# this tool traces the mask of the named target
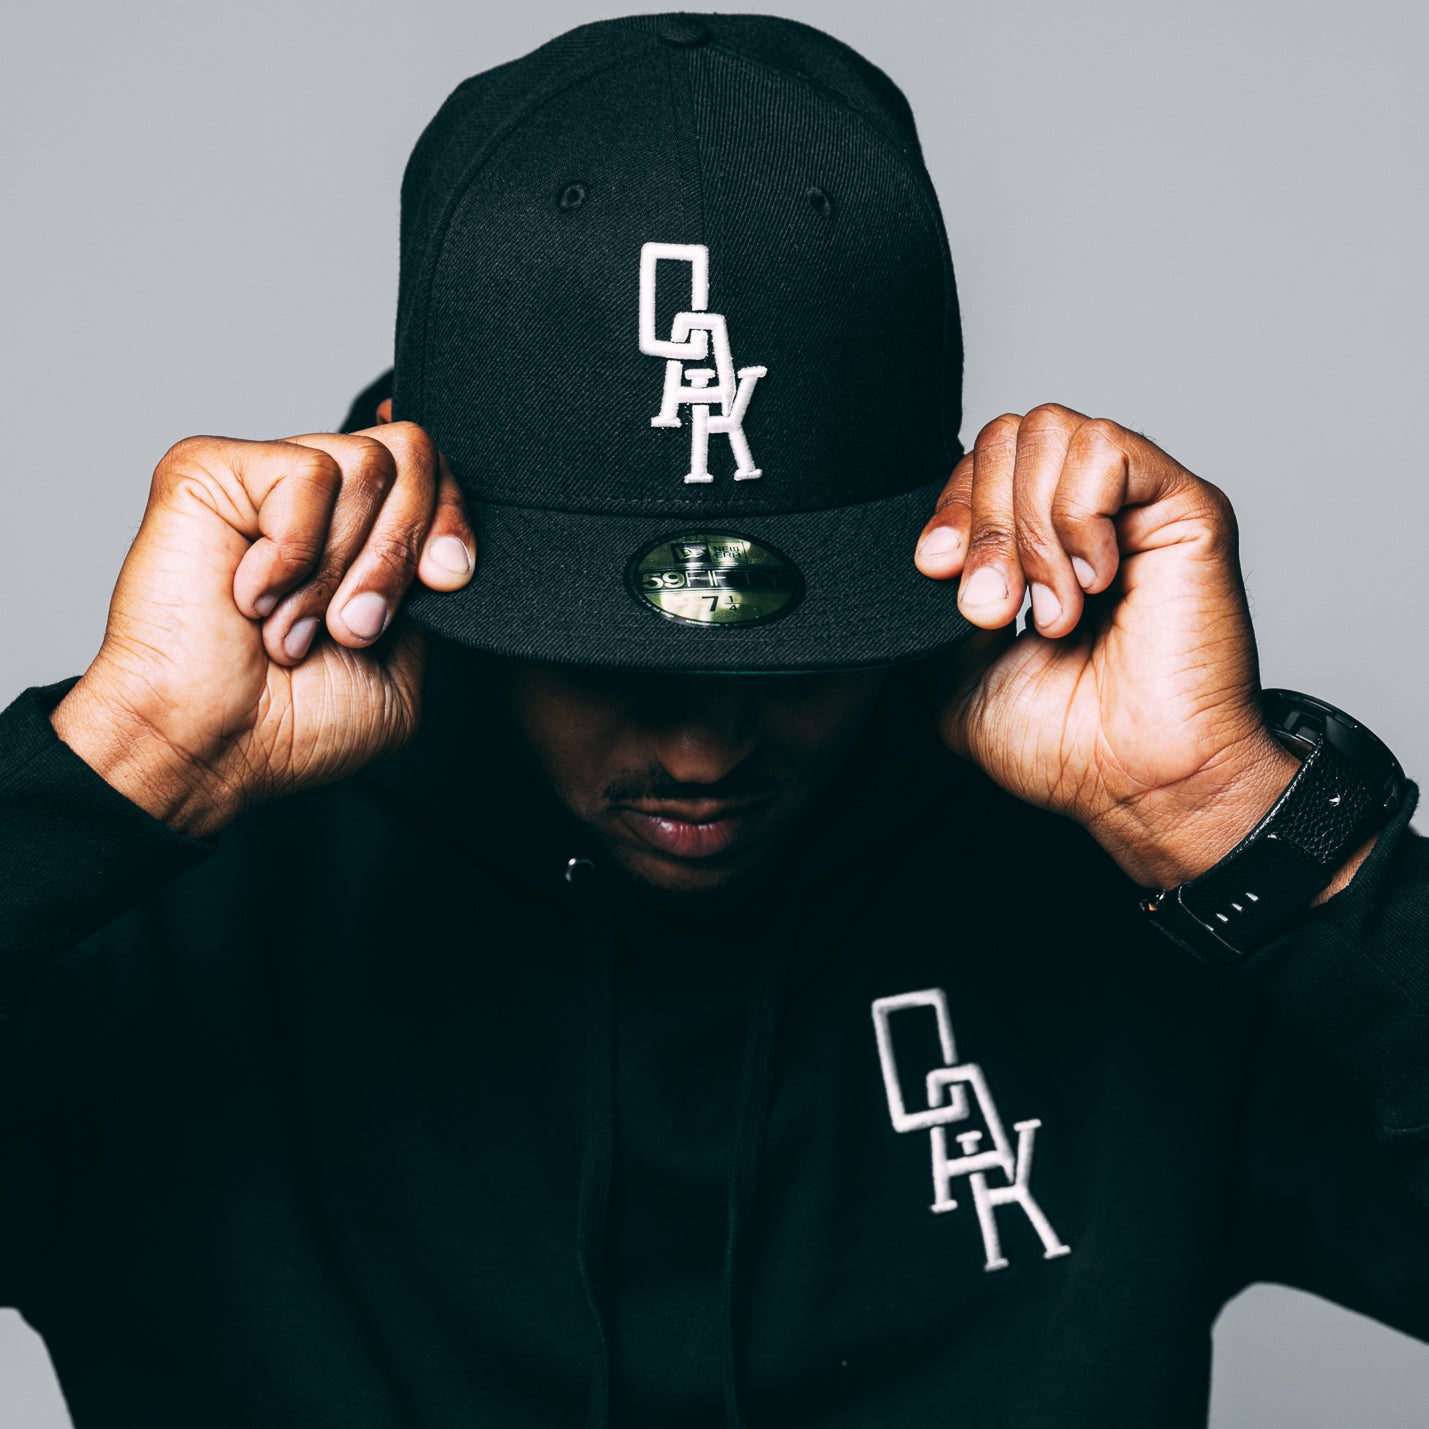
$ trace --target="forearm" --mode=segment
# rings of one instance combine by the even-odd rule
[[[92,932],[175,874],[204,858],[214,845],[188,837],[160,820],[108,783],[63,741],[50,723],[49,714],[74,682],[27,691],[0,714],[0,909],[0,1013],[14,1013],[23,1003],[32,977],[46,955]]]

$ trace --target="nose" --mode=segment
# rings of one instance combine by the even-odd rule
[[[715,784],[733,771],[753,752],[757,743],[757,707],[745,680],[731,676],[675,677],[655,695],[657,705],[651,725],[656,757],[672,779],[682,783]]]

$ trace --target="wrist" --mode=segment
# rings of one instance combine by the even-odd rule
[[[209,837],[230,821],[234,811],[211,774],[170,742],[128,702],[87,675],[81,678],[49,715],[57,736],[118,793],[176,831],[193,838]]]
[[[1331,881],[1319,892],[1311,902],[1311,908],[1326,901],[1349,885],[1378,840],[1379,829],[1365,839],[1358,847],[1339,867]]]
[[[1146,888],[1171,889],[1204,873],[1232,850],[1268,812],[1298,771],[1301,761],[1262,728],[1228,749],[1196,777],[1175,788],[1158,791],[1118,808],[1090,830],[1131,880]]]

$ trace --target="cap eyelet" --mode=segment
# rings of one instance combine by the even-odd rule
[[[812,208],[824,218],[831,218],[833,214],[833,202],[831,198],[823,189],[812,185],[806,192],[805,196]]]
[[[558,207],[567,211],[579,208],[584,202],[587,196],[587,187],[581,182],[572,182],[563,186],[557,196]]]

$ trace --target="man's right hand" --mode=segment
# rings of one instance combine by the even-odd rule
[[[444,592],[466,585],[474,568],[475,541],[454,480],[427,433],[411,423],[390,423],[351,435],[311,434],[268,443],[196,436],[177,443],[157,465],[143,522],[119,574],[101,649],[89,669],[50,716],[59,736],[126,797],[181,831],[199,838],[214,833],[246,806],[346,775],[403,744],[417,728],[426,645],[419,631],[401,621],[383,638],[412,579]]]

